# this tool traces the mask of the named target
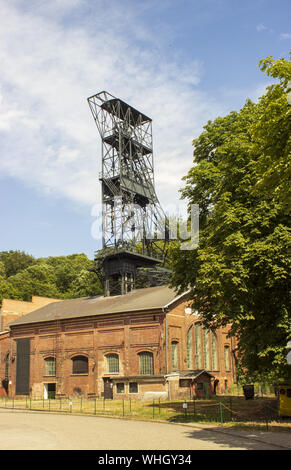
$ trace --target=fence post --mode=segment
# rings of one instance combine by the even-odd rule
[[[266,428],[267,432],[269,430],[268,423],[268,412],[267,405],[265,405],[265,416],[266,424]]]
[[[159,416],[160,414],[160,410],[161,412],[160,405],[160,397],[159,400]]]
[[[153,419],[154,417],[155,412],[155,408],[154,399],[153,401]]]
[[[82,398],[80,398],[80,413],[82,413]]]
[[[187,401],[184,402],[185,417],[187,420]]]
[[[223,423],[223,415],[222,404],[223,403],[219,402],[220,414],[220,421],[222,425]]]
[[[195,416],[196,411],[195,402],[195,397],[193,397],[193,415]]]
[[[105,397],[103,400],[103,411],[105,411]]]
[[[232,405],[232,398],[230,395],[229,399],[230,411],[231,409],[230,413],[230,417],[231,421],[233,420]]]
[[[125,413],[124,406],[124,400],[123,398],[122,403],[123,416],[123,418]]]
[[[94,415],[96,415],[96,398],[95,396],[94,409]]]
[[[132,410],[131,405],[131,399],[129,399],[130,409],[130,414]]]

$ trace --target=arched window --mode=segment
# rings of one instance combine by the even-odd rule
[[[139,370],[141,375],[153,375],[154,373],[154,369],[153,354],[149,352],[143,352],[139,354]]]
[[[208,329],[204,328],[203,329],[203,343],[204,361],[204,367],[207,371],[208,370],[210,369],[209,350],[209,333]]]
[[[201,369],[202,367],[202,363],[201,344],[201,323],[199,322],[200,323],[195,323],[195,349],[196,361],[196,365],[197,369]]]
[[[225,346],[224,348],[224,352],[225,366],[225,370],[228,371],[230,370],[229,353],[229,346]]]
[[[178,368],[178,343],[177,341],[173,341],[171,344],[172,350],[172,368],[173,370],[177,370]]]
[[[56,361],[54,357],[50,357],[45,359],[45,375],[48,376],[55,376],[56,374]]]
[[[118,373],[119,371],[119,356],[116,354],[108,354],[107,356],[106,354],[107,366],[107,372],[110,373]]]
[[[216,337],[214,332],[211,332],[211,337],[212,355],[212,370],[218,370],[217,350]]]
[[[85,356],[76,356],[72,358],[73,368],[73,374],[88,374],[88,358]]]
[[[189,369],[193,369],[193,327],[191,326],[188,331],[187,336],[187,365]]]

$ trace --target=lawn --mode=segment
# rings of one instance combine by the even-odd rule
[[[291,430],[291,419],[278,419],[278,406],[276,397],[257,397],[251,400],[247,400],[243,397],[225,396],[217,396],[211,399],[164,401],[157,400],[153,401],[129,400],[106,400],[98,398],[89,398],[33,399],[29,397],[20,399],[2,398],[0,404],[1,408],[35,410],[41,411],[106,416],[125,417],[134,419],[159,420],[178,423],[215,423],[226,426],[246,427],[282,430]]]

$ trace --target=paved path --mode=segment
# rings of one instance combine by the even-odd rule
[[[239,433],[219,432],[218,428],[209,428],[175,424],[134,421],[110,418],[52,414],[21,411],[11,411],[0,409],[0,450],[103,450],[271,450],[282,449],[269,435],[269,442],[264,442],[262,434],[257,440],[254,433],[243,434]],[[291,434],[287,433],[289,442],[289,435],[291,440]]]

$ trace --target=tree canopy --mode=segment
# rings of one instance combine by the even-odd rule
[[[194,306],[200,313],[206,326],[214,329],[222,325],[231,324],[231,335],[236,336],[238,343],[237,358],[243,370],[253,377],[276,380],[280,377],[291,377],[291,370],[286,361],[286,343],[291,339],[290,304],[290,220],[289,193],[291,142],[291,106],[287,103],[286,82],[291,79],[291,63],[285,59],[276,60],[269,57],[260,62],[260,69],[272,77],[279,79],[279,83],[271,85],[256,104],[248,99],[240,111],[233,111],[206,124],[201,135],[193,141],[194,149],[194,165],[184,178],[185,184],[181,195],[192,204],[199,204],[200,218],[199,247],[192,251],[181,251],[179,243],[172,245],[171,252],[173,275],[171,283],[181,291],[190,287]]]
[[[94,295],[102,293],[102,288],[99,280],[95,273],[89,270],[94,267],[94,262],[88,259],[85,254],[76,254],[65,256],[42,258],[36,258],[23,252],[10,250],[9,252],[0,252],[0,301],[4,298],[8,298],[20,300],[30,301],[32,296],[36,295],[63,299]]]

